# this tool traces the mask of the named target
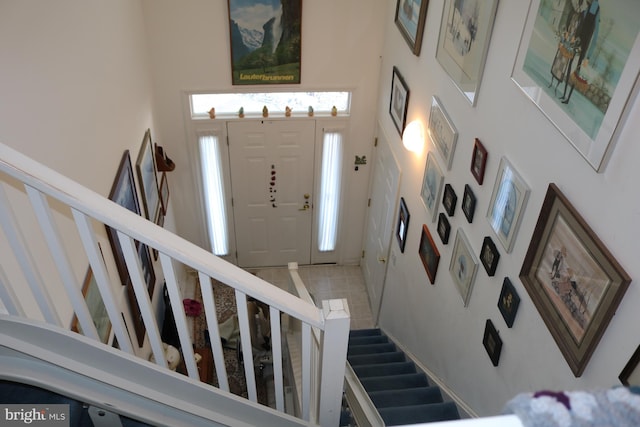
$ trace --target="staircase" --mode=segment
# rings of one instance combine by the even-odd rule
[[[413,424],[460,419],[456,405],[452,402],[444,402],[439,387],[430,385],[425,373],[418,370],[414,362],[410,361],[380,329],[365,329],[350,331],[347,359],[353,370],[384,422],[388,426]]]

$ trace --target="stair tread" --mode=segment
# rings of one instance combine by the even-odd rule
[[[406,361],[405,352],[397,351],[395,352],[389,352],[370,354],[355,355],[351,355],[347,357],[348,362],[353,366],[367,364],[382,363],[397,362]]]
[[[389,343],[388,337],[381,335],[374,336],[358,336],[349,338],[348,345],[350,346],[361,345],[372,344]]]
[[[347,352],[348,355],[365,354],[377,353],[392,352],[398,351],[394,343],[380,343],[379,344],[375,344],[359,345],[349,346]]]
[[[452,420],[459,419],[459,414],[455,403],[451,402],[437,403],[396,407],[380,408],[379,412],[384,421],[387,426],[412,424]]]
[[[365,336],[378,335],[382,335],[381,329],[377,328],[370,328],[368,329],[364,329],[350,330],[350,334],[349,335],[350,337]]]
[[[435,386],[430,386],[426,387],[422,387],[402,389],[392,390],[385,390],[369,392],[369,396],[376,407],[376,408],[393,407],[418,405],[436,403],[442,403],[443,399],[439,387]]]
[[[395,376],[401,374],[417,373],[415,363],[408,361],[403,362],[380,363],[374,364],[351,366],[358,378],[388,376]]]
[[[423,373],[413,373],[411,374],[403,374],[392,376],[375,376],[360,378],[360,381],[364,387],[368,392],[384,390],[405,389],[419,387],[425,387],[429,385],[426,375]]]

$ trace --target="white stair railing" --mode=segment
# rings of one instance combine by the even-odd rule
[[[303,408],[307,408],[303,423],[337,426],[344,371],[332,368],[345,364],[349,324],[348,311],[343,300],[327,301],[322,309],[223,260],[5,145],[0,144],[0,229],[7,240],[0,242],[3,255],[0,260],[0,309],[11,316],[0,319],[1,323],[12,317],[26,317],[66,331],[72,312],[77,317],[80,328],[86,337],[99,342],[98,334],[81,291],[81,284],[74,272],[80,258],[88,260],[120,349],[133,356],[140,352],[134,333],[130,334],[122,314],[124,308],[114,291],[118,286],[109,275],[99,240],[105,237],[105,226],[115,230],[126,264],[132,288],[156,364],[163,368],[167,366],[154,307],[145,282],[145,272],[138,256],[139,244],[158,251],[160,264],[174,316],[188,376],[195,382],[199,376],[178,280],[180,270],[198,272],[215,367],[221,390],[227,393],[229,389],[220,340],[212,290],[212,279],[235,289],[248,394],[250,402],[257,402],[253,355],[246,301],[250,297],[268,306],[271,322],[277,410],[284,413],[284,389],[280,334],[280,316],[285,315],[300,322],[306,331],[317,330],[321,338],[313,339],[308,331],[303,346],[317,353],[318,364],[305,366],[305,376],[318,380],[306,382]],[[111,375],[110,380],[126,382],[130,379]],[[30,345],[49,346],[47,341]],[[175,396],[187,400],[188,396]]]

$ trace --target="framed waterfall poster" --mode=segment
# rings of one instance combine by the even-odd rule
[[[301,34],[302,0],[228,0],[229,24],[231,50],[232,84],[238,85],[299,84],[301,80]]]

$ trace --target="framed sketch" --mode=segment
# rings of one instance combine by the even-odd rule
[[[494,185],[487,215],[488,220],[499,241],[503,246],[507,253],[511,252],[524,209],[525,209],[530,190],[526,183],[507,159],[503,157],[500,162],[498,171]]]
[[[475,138],[474,146],[472,156],[470,169],[472,174],[480,186],[481,184],[482,186],[484,177],[488,153],[484,146],[478,138]]]
[[[141,187],[142,193],[143,204],[146,218],[152,222],[156,222],[157,217],[161,212],[161,203],[159,191],[153,146],[151,139],[150,129],[146,130],[136,163],[136,169],[138,177],[138,181]]]
[[[509,329],[513,326],[514,321],[520,302],[520,298],[515,289],[512,283],[508,277],[505,277],[497,305]]]
[[[497,7],[498,0],[445,0],[444,4],[436,55],[438,61],[461,92],[471,105],[475,105],[485,62]]]
[[[400,135],[403,133],[406,122],[406,117],[408,108],[409,94],[409,89],[397,67],[393,66],[393,70],[390,105],[389,110],[392,119]]]
[[[404,253],[405,248],[409,222],[410,216],[405,200],[402,197],[400,200],[400,205],[398,217],[398,222],[396,230],[396,234],[401,252]]]
[[[444,175],[434,155],[430,151],[427,156],[421,191],[421,198],[427,210],[431,217],[431,221],[435,220],[437,214],[439,202],[444,181]]]
[[[428,0],[397,0],[396,12],[395,17],[395,22],[401,33],[405,39],[414,55],[419,56],[421,47],[428,5]]]
[[[490,319],[486,319],[485,328],[483,339],[483,344],[492,362],[493,366],[498,366],[502,347],[502,341],[500,337],[498,332]]]
[[[640,362],[640,346],[638,346],[634,353],[629,360],[619,375],[619,379],[623,385],[628,386],[640,386],[640,369],[638,369]]]
[[[438,98],[434,96],[432,101],[429,118],[429,127],[428,132],[431,140],[444,160],[447,170],[451,169],[458,133],[451,120],[442,106]]]
[[[419,255],[428,276],[431,284],[434,284],[440,258],[440,254],[434,241],[426,225],[423,224],[421,237],[419,247]]]
[[[302,0],[290,0],[286,2],[268,2],[257,0],[228,0],[230,43],[231,47],[232,85],[239,85],[299,84],[301,80],[301,44]]]
[[[573,372],[577,378],[581,375],[631,281],[629,276],[555,184],[550,184],[547,191],[529,247],[520,272],[520,278]]]
[[[91,269],[90,267],[85,276],[82,288],[82,292],[88,309],[99,336],[101,342],[108,343],[111,330],[111,323],[103,300]],[[71,327],[72,331],[82,333],[82,329],[79,324],[77,316],[74,315]]]
[[[465,188],[462,203],[462,209],[466,218],[469,223],[472,223],[476,205],[476,198],[471,187],[467,184],[465,184]]]
[[[438,233],[441,239],[443,244],[448,244],[450,233],[451,227],[449,222],[445,214],[441,212],[439,215],[438,223],[437,227]]]
[[[489,236],[486,236],[483,241],[480,258],[485,269],[487,273],[490,277],[494,276],[500,256],[495,244]]]
[[[472,288],[478,267],[478,260],[474,253],[463,231],[460,227],[456,234],[455,242],[449,268],[450,273],[463,300],[464,307],[468,306]]]
[[[512,72],[512,79],[542,113],[577,150],[596,171],[602,171],[606,158],[623,123],[631,94],[637,91],[637,81],[640,68],[640,40],[638,36],[640,28],[640,2],[569,1],[559,2],[560,7],[554,7],[550,3],[538,0],[532,0]]]
[[[445,210],[450,217],[454,215],[455,208],[457,201],[457,196],[452,186],[447,182],[444,189],[444,193],[442,203]]]

